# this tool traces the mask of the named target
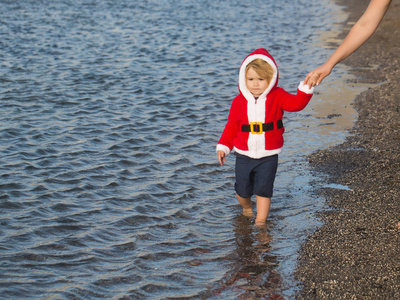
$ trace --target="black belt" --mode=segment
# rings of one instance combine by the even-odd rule
[[[257,122],[253,122],[247,125],[242,125],[242,132],[250,132],[254,134],[261,134],[264,132],[274,130],[274,122],[266,123]],[[283,124],[282,120],[278,120],[276,123],[277,127],[277,129],[279,129],[283,128]]]

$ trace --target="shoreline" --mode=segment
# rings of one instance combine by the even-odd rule
[[[399,1],[394,0],[391,4],[387,13],[376,32],[365,44],[342,63],[351,67],[351,73],[356,75],[355,82],[370,84],[374,86],[359,94],[353,103],[358,115],[355,125],[350,131],[344,143],[312,153],[308,158],[313,172],[319,174],[330,183],[350,188],[348,189],[321,188],[321,183],[316,183],[316,192],[324,199],[329,209],[318,213],[318,217],[324,223],[307,240],[301,248],[298,267],[295,276],[301,283],[297,299],[400,299],[400,229],[397,225],[400,221],[400,161],[399,157],[400,141],[399,137],[400,119],[400,20],[398,16],[400,12]],[[361,16],[369,2],[360,0],[338,0],[339,4],[343,5],[349,13],[349,17],[339,38],[343,39],[353,24]]]

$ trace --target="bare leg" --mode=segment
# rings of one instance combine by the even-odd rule
[[[256,198],[257,200],[257,214],[255,224],[258,226],[266,225],[265,224],[269,214],[271,202],[271,198],[257,196]]]
[[[236,195],[238,200],[243,209],[243,215],[247,217],[253,217],[254,215],[252,207],[251,198],[243,198],[237,194]]]

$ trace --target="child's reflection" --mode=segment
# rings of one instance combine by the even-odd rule
[[[272,237],[268,228],[270,224],[268,221],[262,228],[254,226],[254,221],[241,215],[235,218],[234,223],[235,238],[237,243],[237,247],[233,256],[236,256],[235,265],[234,269],[228,273],[223,281],[223,286],[220,291],[221,292],[225,289],[235,290],[235,293],[239,292],[239,298],[253,296],[256,299],[263,299],[266,297],[269,299],[285,299],[280,294],[282,287],[282,276],[275,270],[279,263],[276,255],[270,253]]]

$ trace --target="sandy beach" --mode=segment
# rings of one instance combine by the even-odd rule
[[[307,241],[302,248],[296,276],[302,283],[298,299],[400,299],[400,162],[399,157],[400,141],[399,137],[400,119],[400,1],[394,0],[391,5],[387,14],[373,37],[355,53],[343,62],[351,67],[359,83],[371,83],[371,88],[358,95],[354,102],[358,115],[355,125],[344,143],[330,148],[315,152],[308,159],[315,172],[328,174],[328,182],[350,187],[348,189],[321,188],[316,191],[325,199],[329,209],[318,214],[323,224]],[[342,39],[365,9],[369,1],[352,0],[339,2],[347,6],[350,16],[344,27]]]

